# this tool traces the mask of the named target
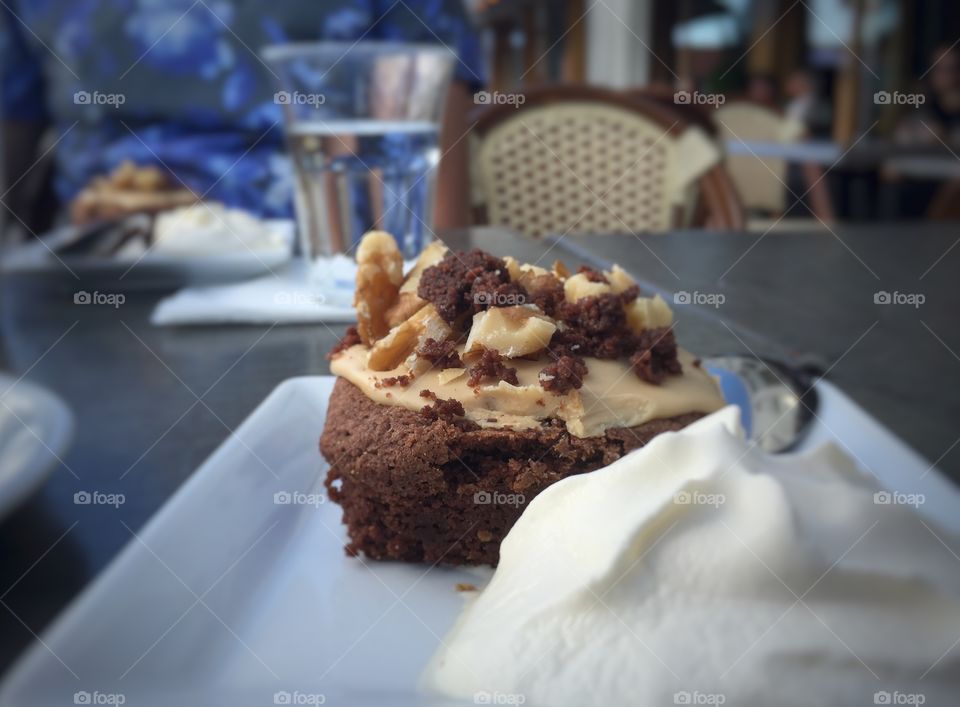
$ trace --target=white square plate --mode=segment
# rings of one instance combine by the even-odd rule
[[[334,379],[329,377],[291,378],[277,388],[183,486],[19,662],[0,691],[0,705],[95,704],[162,705],[380,704],[399,705],[450,704],[416,694],[416,682],[423,667],[459,612],[463,600],[454,587],[459,581],[482,585],[491,571],[364,562],[344,556],[345,535],[337,505],[321,502],[326,465],[316,449]],[[804,448],[834,438],[892,490],[926,495],[921,511],[945,527],[960,533],[960,496],[951,483],[830,384],[820,381],[820,419],[804,442]]]

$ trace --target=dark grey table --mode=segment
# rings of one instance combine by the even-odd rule
[[[610,260],[623,263],[671,300],[677,292],[712,303],[699,308],[726,329],[729,324],[755,353],[816,366],[879,420],[955,480],[960,480],[960,251],[960,227],[914,223],[898,225],[836,227],[833,232],[749,234],[688,232],[662,237],[614,236],[564,239],[565,246],[602,264]],[[709,336],[696,349],[707,353],[716,350]]]
[[[0,526],[0,672],[116,554],[197,467],[277,384],[291,376],[329,373],[325,353],[342,332],[343,326],[154,328],[147,321],[160,293],[129,293],[121,308],[73,305],[73,294],[81,285],[66,275],[41,281],[9,277],[0,284],[3,368],[54,390],[69,403],[77,418],[75,442],[45,486]],[[480,229],[444,238],[455,248],[473,242],[494,252],[548,265],[558,258],[572,266],[580,259],[570,251],[588,247],[592,257],[615,260],[672,299],[676,292],[725,295],[721,307],[676,306],[677,331],[685,346],[700,353],[744,352],[830,367],[829,377],[916,448],[957,478],[960,456],[957,448],[960,363],[949,350],[960,351],[955,280],[960,248],[951,251],[922,278],[922,273],[956,241],[952,230],[913,227],[838,231],[847,247],[828,234],[751,236],[740,234],[682,233],[656,237],[611,236],[532,242],[504,232]],[[874,291],[925,292],[928,301],[919,308],[873,305]],[[75,492],[123,493],[127,501],[118,508],[73,504]]]

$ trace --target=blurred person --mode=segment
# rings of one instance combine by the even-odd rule
[[[812,73],[804,68],[793,70],[787,77],[784,88],[786,102],[783,111],[786,118],[803,126],[802,139],[808,139],[815,134],[815,125],[823,120],[817,84]],[[799,171],[806,190],[809,210],[820,220],[828,225],[836,221],[836,215],[822,165],[812,162],[798,164]]]
[[[256,52],[267,44],[301,41],[386,40],[443,44],[458,54],[441,130],[436,221],[438,229],[466,224],[469,211],[466,140],[472,92],[482,83],[481,53],[478,39],[461,0],[406,0],[400,4],[381,0],[303,2],[299,0],[125,0],[6,0],[0,12],[0,133],[2,139],[4,207],[32,232],[50,226],[51,208],[37,209],[36,197],[25,188],[49,156],[52,166],[52,185],[61,212],[93,179],[110,173],[127,161],[168,171],[174,184],[234,207],[244,208],[267,218],[292,215],[293,168],[284,148],[281,105],[275,104],[272,78]]]
[[[916,108],[908,108],[896,128],[895,135],[898,141],[906,143],[931,144],[942,142],[960,145],[960,48],[949,45],[939,45],[931,55],[931,64],[926,77],[927,87],[923,104]]]
[[[746,98],[751,101],[772,109],[777,109],[779,105],[779,88],[777,83],[773,76],[766,74],[754,74],[749,77],[746,90]]]
[[[817,100],[817,93],[813,78],[809,71],[802,69],[797,69],[788,76],[785,85],[785,92],[787,100],[784,110],[786,117],[808,126],[812,122]]]
[[[930,55],[931,64],[925,79],[927,84],[922,105],[904,108],[894,131],[894,139],[903,145],[922,147],[941,148],[943,143],[960,146],[960,49],[952,45],[940,44]],[[882,175],[885,180],[898,183],[900,216],[907,218],[926,217],[941,221],[960,221],[960,209],[957,205],[960,194],[960,181],[945,182],[941,179],[912,177],[905,180],[892,168],[885,168]]]
[[[960,51],[954,46],[940,47],[934,54],[935,58],[929,76],[931,90],[929,108],[933,122],[931,126],[946,141],[956,143],[960,142]]]
[[[786,116],[805,126],[807,137],[829,139],[832,134],[832,114],[831,103],[826,93],[827,82],[824,76],[809,68],[802,67],[789,72],[784,84],[784,100],[783,109]]]

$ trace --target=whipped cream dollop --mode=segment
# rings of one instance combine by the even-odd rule
[[[240,209],[228,208],[218,203],[206,203],[187,206],[160,213],[156,219],[153,232],[155,252],[183,255],[258,251],[280,249],[286,247],[282,235],[254,215]]]
[[[500,564],[488,586],[472,599],[421,678],[424,690],[454,697],[540,705],[711,704],[746,705],[956,704],[960,684],[960,542],[907,505],[875,503],[876,483],[833,445],[800,455],[771,456],[745,442],[736,408],[727,407],[677,432],[664,434],[606,468],[558,482],[536,497],[502,543]]]

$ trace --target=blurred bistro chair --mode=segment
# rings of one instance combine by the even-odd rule
[[[656,103],[601,88],[578,86],[550,86],[499,97],[500,101],[481,107],[473,117],[471,174],[474,220],[478,223],[507,227],[531,236],[665,231],[683,226],[730,230],[743,228],[743,212],[733,184],[720,164],[721,151],[705,133]]]
[[[760,157],[747,153],[726,156],[725,165],[749,214],[748,230],[766,230],[770,225],[769,217],[776,219],[775,223],[784,231],[801,223],[810,229],[833,219],[833,211],[819,165],[801,165],[804,181],[809,190],[810,210],[820,219],[800,218],[782,219],[794,200],[787,195],[788,161],[782,158]],[[716,109],[715,116],[719,139],[725,143],[742,143],[761,142],[787,144],[798,142],[806,136],[807,129],[803,123],[788,117],[780,111],[747,99],[729,100]]]
[[[745,100],[728,101],[716,110],[716,121],[721,139],[732,142],[763,142],[787,144],[798,141],[803,135],[805,126],[787,118],[780,112],[757,103]],[[751,154],[728,155],[726,162],[729,172],[748,211],[758,211],[780,215],[787,207],[787,197],[784,185],[787,180],[787,161],[781,158],[758,158]]]

